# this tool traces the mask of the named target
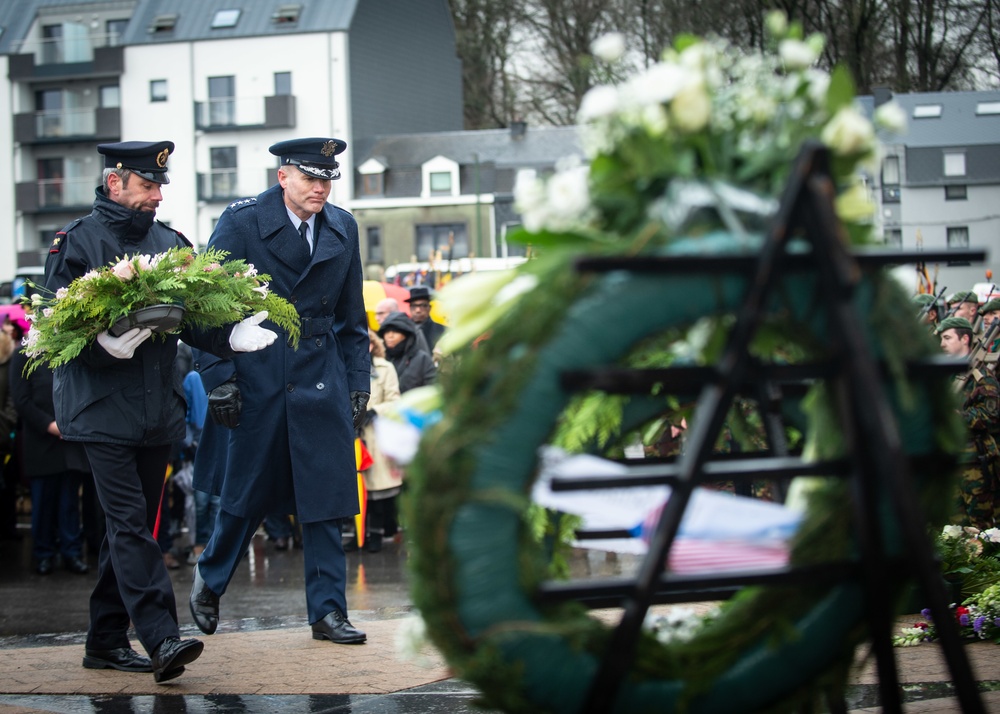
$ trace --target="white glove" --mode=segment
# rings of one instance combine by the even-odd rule
[[[229,339],[230,347],[236,352],[251,352],[260,350],[272,344],[277,338],[277,334],[269,329],[258,327],[259,323],[266,319],[268,315],[268,311],[262,311],[236,324],[231,333]]]
[[[118,337],[111,336],[107,331],[98,334],[97,341],[108,354],[118,359],[128,359],[132,358],[137,347],[152,335],[152,331],[148,328],[132,328]]]

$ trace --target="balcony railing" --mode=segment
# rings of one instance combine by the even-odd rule
[[[111,140],[120,138],[120,109],[116,107],[89,108],[57,110],[19,113],[14,115],[14,140],[21,143],[51,143],[70,140],[91,139]]]
[[[95,186],[98,182],[96,177],[92,179],[84,178],[61,178],[41,179],[17,184],[17,209],[30,213],[42,211],[56,211],[69,208],[78,209],[93,204]]]
[[[94,61],[95,49],[106,47],[118,47],[121,43],[121,36],[117,33],[105,34],[82,32],[75,36],[50,39],[26,39],[16,45],[14,54],[29,54],[34,56],[34,64],[39,65],[64,64]]]
[[[270,97],[239,98],[235,97],[217,98],[195,103],[195,121],[197,129],[211,131],[264,128],[290,128],[295,126],[295,97],[288,94]]]

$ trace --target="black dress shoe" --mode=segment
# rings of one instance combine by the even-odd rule
[[[380,533],[371,533],[367,535],[365,546],[367,551],[372,553],[381,552],[383,545],[383,535]]]
[[[338,611],[333,611],[321,620],[312,624],[312,638],[316,640],[326,639],[338,644],[360,644],[366,642],[366,634],[356,628]]]
[[[275,539],[275,546],[276,550],[283,551],[288,550],[289,546],[289,539],[286,537],[280,537]]]
[[[152,672],[153,668],[150,659],[141,655],[129,647],[122,647],[108,650],[86,649],[83,661],[83,667],[91,669],[115,669],[120,671],[145,673]]]
[[[54,568],[54,563],[52,558],[41,558],[36,565],[36,572],[41,575],[47,575],[51,574]]]
[[[189,599],[191,614],[198,628],[205,634],[212,634],[217,630],[219,615],[219,596],[212,591],[204,582],[200,574],[200,568],[197,564],[193,570],[193,584]]]
[[[181,640],[176,637],[168,637],[154,650],[151,662],[155,682],[160,683],[174,678],[183,673],[185,669],[184,665],[192,662],[198,658],[204,649],[204,644],[199,640],[193,639]]]
[[[89,572],[89,566],[80,556],[73,556],[72,557],[64,558],[64,567],[69,571],[76,574],[85,574]]]

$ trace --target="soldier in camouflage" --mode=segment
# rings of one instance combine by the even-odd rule
[[[994,527],[1000,520],[1000,510],[998,506],[998,476],[1000,472],[1000,451],[995,436],[1000,430],[1000,384],[991,372],[972,368],[957,378],[957,386],[963,396],[961,413],[969,431],[970,438],[962,458],[962,469],[959,491],[958,514],[953,522],[983,529]],[[951,355],[968,358],[972,348],[973,333],[971,323],[963,317],[948,317],[939,324],[936,333],[940,338],[942,350]]]

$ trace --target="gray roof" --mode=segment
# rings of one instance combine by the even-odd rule
[[[136,6],[122,40],[126,45],[302,33],[347,31],[352,21],[359,0],[168,0],[108,0],[104,2],[87,2],[79,0],[0,0],[0,53],[10,53],[28,32],[41,8],[64,8],[68,13],[85,6]],[[279,25],[271,20],[279,6],[301,4],[298,22]],[[242,10],[235,27],[212,29],[211,24],[218,10]],[[161,15],[177,15],[173,31],[152,34],[148,29],[155,18]]]
[[[145,44],[165,42],[201,40],[315,32],[345,31],[349,28],[358,0],[172,0],[166,3],[153,0],[140,0],[140,5],[125,33],[124,44]],[[272,15],[280,5],[302,4],[298,22],[278,25],[272,21]],[[241,10],[237,24],[230,28],[212,29],[211,24],[217,10]],[[175,15],[177,19],[174,31],[154,34],[147,30],[157,15]]]
[[[354,165],[358,166],[370,158],[377,158],[391,169],[418,167],[435,156],[442,155],[464,165],[473,164],[477,159],[481,163],[494,163],[497,168],[512,167],[522,168],[551,167],[559,158],[583,155],[577,126],[528,126],[523,136],[516,139],[508,129],[464,131],[393,135],[358,140],[355,144]]]
[[[892,97],[906,111],[908,130],[902,137],[880,133],[880,139],[889,144],[902,144],[910,148],[983,145],[1000,144],[1000,114],[976,115],[977,105],[985,102],[1000,103],[1000,91],[970,91],[966,92],[944,92],[899,94]],[[913,118],[913,111],[916,106],[941,105],[941,116],[934,118]],[[858,98],[867,113],[871,113],[874,105],[873,96]]]

